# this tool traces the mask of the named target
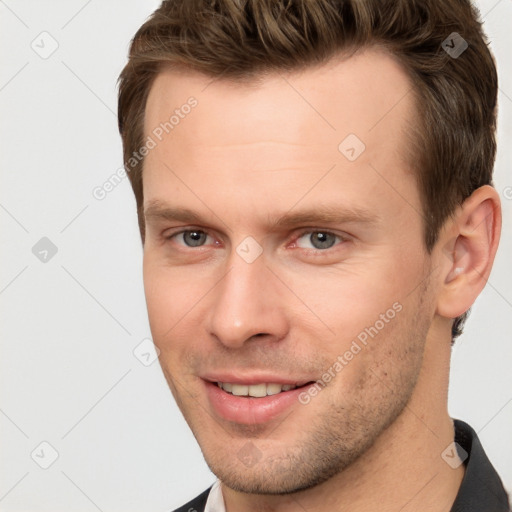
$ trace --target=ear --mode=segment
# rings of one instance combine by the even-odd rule
[[[470,308],[484,287],[490,274],[497,249],[501,230],[501,206],[499,196],[495,189],[488,185],[484,185],[473,192],[449,220],[441,238],[437,243],[440,249],[441,287],[438,297],[436,312],[443,317],[455,318],[461,315]]]

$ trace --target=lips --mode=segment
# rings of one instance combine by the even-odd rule
[[[210,376],[207,380],[203,379],[206,395],[214,415],[220,419],[239,424],[260,424],[268,422],[280,417],[299,405],[299,396],[314,380],[286,379],[288,381],[283,383],[284,379],[272,376],[263,379],[259,378],[240,378],[224,375],[222,376]]]

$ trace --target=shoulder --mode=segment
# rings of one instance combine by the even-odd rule
[[[184,505],[175,510],[174,512],[203,512],[206,504],[211,487],[203,492],[199,495]]]

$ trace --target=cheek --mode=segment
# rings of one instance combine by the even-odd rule
[[[418,310],[418,295],[420,291],[417,285],[421,280],[417,261],[412,264],[403,266],[399,259],[390,257],[375,259],[338,269],[312,269],[311,273],[299,272],[286,276],[290,286],[308,307],[296,321],[295,327],[306,344],[309,339],[308,353],[320,355],[325,365],[323,370],[336,375],[334,385],[353,390],[365,388],[365,382],[375,379],[371,370],[380,367],[384,360],[387,369],[382,372],[392,374],[397,357],[403,350],[410,337]]]
[[[180,374],[184,379],[192,366],[191,360],[204,353],[206,328],[205,319],[209,310],[212,306],[211,295],[219,278],[213,270],[206,267],[198,268],[172,267],[153,255],[144,258],[144,286],[148,315],[153,341],[160,351],[160,363],[167,368],[169,375],[173,378]]]
[[[186,316],[193,313],[194,307],[198,305],[204,292],[200,285],[201,279],[192,279],[178,268],[167,267],[153,261],[150,257],[144,258],[144,288],[149,320],[154,341],[161,350],[165,349],[164,345],[166,340],[172,339],[174,333],[179,330],[181,324]]]
[[[397,277],[390,280],[390,270],[379,268],[375,265],[358,265],[348,266],[336,270],[312,268],[305,271],[287,275],[285,279],[292,289],[305,305],[304,314],[312,318],[317,317],[316,325],[332,337],[347,340],[355,337],[366,328],[379,321],[380,327],[380,315],[390,311],[385,320],[394,318],[397,306],[393,309],[394,304],[403,300],[408,291],[406,287],[407,278]]]

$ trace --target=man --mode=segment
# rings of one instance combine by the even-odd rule
[[[497,80],[495,66],[473,7],[463,0],[322,0],[310,1],[240,0],[165,0],[134,37],[128,63],[120,77],[119,118],[125,162],[136,197],[144,252],[144,279],[151,331],[170,388],[218,483],[178,510],[219,512],[274,511],[509,511],[508,497],[473,428],[446,412],[451,344],[461,332],[465,316],[487,281],[498,245],[501,223],[499,196],[491,185],[495,146]]]

